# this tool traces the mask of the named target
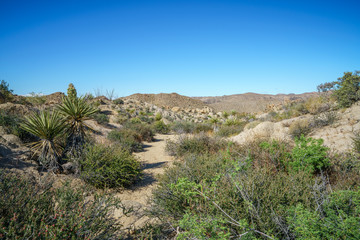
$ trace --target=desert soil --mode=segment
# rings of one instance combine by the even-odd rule
[[[131,231],[134,229],[144,226],[146,223],[156,221],[146,216],[146,210],[150,204],[148,200],[157,184],[157,179],[159,175],[164,173],[165,168],[171,164],[174,159],[165,152],[166,141],[174,139],[175,135],[155,135],[155,141],[149,143],[145,143],[144,150],[143,152],[135,153],[139,160],[143,165],[143,178],[136,184],[132,187],[116,195],[123,203],[127,208],[131,208],[134,210],[128,216],[124,216],[122,210],[117,210],[114,216],[119,217],[124,229]]]

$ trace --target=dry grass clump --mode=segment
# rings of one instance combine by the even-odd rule
[[[310,133],[311,129],[309,120],[305,119],[301,120],[294,121],[294,122],[290,124],[289,131],[290,135],[295,138],[298,138],[302,135],[306,136],[307,135]]]

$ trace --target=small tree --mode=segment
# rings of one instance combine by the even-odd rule
[[[12,91],[9,87],[9,85],[6,81],[2,80],[1,79],[0,88],[0,98],[1,96],[2,95],[5,101],[11,100],[12,96],[13,90]]]
[[[345,72],[343,77],[339,78],[338,77],[338,81],[334,82],[336,88],[334,92],[334,96],[335,96],[338,102],[341,107],[349,107],[355,102],[359,100],[360,100],[360,71],[355,71],[354,73],[350,72]]]
[[[75,100],[77,97],[77,92],[73,84],[71,83],[70,83],[67,90],[67,94],[69,99],[71,100]]]

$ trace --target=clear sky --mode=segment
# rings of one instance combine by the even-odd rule
[[[281,93],[299,93],[315,91],[318,84],[335,80],[346,71],[360,70],[360,1],[340,0],[336,1],[300,0],[257,0],[233,1],[223,0],[185,1],[169,0],[165,1],[139,0],[60,0],[35,1],[0,0],[0,79],[7,81],[16,94],[26,94],[32,92],[48,94],[58,91],[66,92],[67,86],[71,81],[81,94],[99,89],[104,91],[114,89],[118,96],[125,96],[135,93],[168,93],[175,92],[189,96],[215,96],[251,92],[276,94]]]

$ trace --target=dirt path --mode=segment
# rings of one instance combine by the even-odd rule
[[[119,217],[125,229],[132,229],[141,227],[151,220],[146,216],[144,212],[149,205],[148,200],[151,195],[152,191],[156,186],[157,182],[157,176],[163,173],[166,166],[173,161],[173,158],[165,153],[166,140],[174,139],[174,135],[155,135],[155,141],[150,143],[145,143],[144,152],[136,153],[135,154],[143,165],[143,179],[140,181],[130,189],[116,195],[123,203],[128,208],[132,207],[134,211],[127,217],[122,215],[122,211],[118,211],[114,214]]]

